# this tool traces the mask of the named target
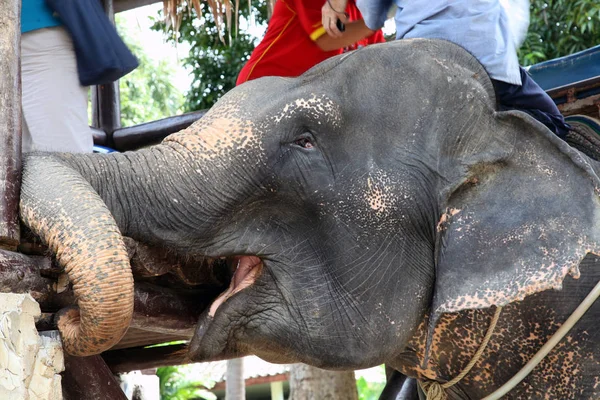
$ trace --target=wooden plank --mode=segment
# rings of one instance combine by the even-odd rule
[[[21,0],[5,0],[0,3],[0,72],[0,130],[0,248],[15,250],[19,242],[19,234],[18,206],[20,189],[21,151],[21,90],[20,67],[20,24]]]
[[[43,311],[52,310],[57,310],[63,307],[74,304],[75,300],[72,291],[66,291],[57,295],[54,286],[57,282],[50,277],[52,271],[58,271],[53,266],[50,257],[32,256],[27,256],[19,253],[2,250],[0,250],[0,292],[5,293],[30,293],[35,300],[39,303]],[[42,276],[43,271],[49,271],[48,277]]]
[[[121,341],[111,348],[110,351],[122,349],[133,348],[153,345],[162,344],[169,342],[180,341],[182,340],[187,341],[191,340],[192,333],[184,334],[169,334],[162,332],[153,332],[153,331],[130,327],[125,335],[121,340]]]
[[[187,345],[183,344],[163,346],[148,348],[134,348],[104,352],[102,356],[113,373],[121,373],[138,370],[170,365],[179,365],[190,362],[187,358]]]
[[[172,289],[143,282],[136,282],[134,290],[134,313],[131,327],[145,330],[160,334],[153,337],[154,342],[148,342],[146,337],[141,337],[142,344],[151,344],[169,341],[175,338],[190,338],[200,313],[207,307],[209,299],[214,297],[213,293],[203,296],[200,290],[192,291],[188,289],[185,293],[180,293]],[[30,256],[0,249],[0,292],[23,293],[30,293],[35,300],[39,302],[42,311],[52,313],[64,307],[75,304],[75,300],[72,290],[68,287],[61,293],[56,293],[56,278],[61,271],[53,266],[50,257]],[[44,321],[46,329],[55,329],[51,324],[51,316],[46,316]],[[139,346],[140,342],[131,341],[126,335],[123,340],[129,340],[129,346]],[[164,336],[164,341],[159,337]]]
[[[185,295],[178,293],[171,289],[161,287],[154,285],[139,282],[135,284],[134,303],[134,315],[131,324],[132,327],[173,335],[182,335],[190,338],[201,313],[209,304],[204,301],[197,295]]]
[[[571,115],[578,114],[582,114],[587,115],[594,118],[600,118],[600,94],[595,95],[591,96],[581,99],[577,99],[572,102],[565,103],[558,105],[558,107],[562,114],[566,116]]]
[[[548,90],[547,92],[551,97],[555,99],[563,96],[567,96],[569,91],[576,93],[588,91],[595,88],[600,86],[600,77],[596,77],[583,81],[579,82],[575,82],[571,84],[561,87]]]
[[[127,400],[127,398],[121,389],[118,382],[113,374],[104,361],[101,356],[77,357],[70,356],[65,353],[65,370],[62,375],[63,400],[102,400],[106,399],[115,400]]]

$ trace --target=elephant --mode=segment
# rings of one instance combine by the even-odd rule
[[[120,339],[131,317],[131,272],[123,252],[122,234],[146,244],[205,259],[198,268],[223,268],[231,280],[203,312],[189,346],[189,360],[204,361],[254,354],[275,363],[299,362],[334,370],[367,368],[383,363],[407,376],[430,382],[447,382],[459,374],[478,350],[493,317],[502,306],[488,344],[471,371],[445,393],[452,399],[483,398],[512,377],[555,332],[600,279],[594,254],[600,252],[598,163],[575,150],[523,111],[498,111],[493,86],[484,68],[465,49],[444,40],[412,39],[371,46],[326,60],[297,78],[265,77],[230,90],[201,120],[152,147],[134,152],[97,155],[31,154],[24,161],[21,204],[22,220],[51,247],[69,274],[79,296],[79,308],[64,311],[58,320],[67,351],[82,356],[102,352]],[[596,303],[530,375],[508,394],[508,398],[594,399],[600,397],[600,306]]]

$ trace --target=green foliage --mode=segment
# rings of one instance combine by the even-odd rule
[[[364,373],[358,370],[355,374],[357,377],[356,382],[359,400],[377,400],[384,388],[386,383],[385,366],[381,365],[376,368],[370,370],[366,376],[368,376],[368,380],[366,379]]]
[[[158,368],[156,374],[159,378],[160,396],[161,400],[190,400],[195,399],[216,400],[216,396],[208,390],[214,386],[214,382],[208,382],[197,377],[194,379],[193,371],[187,366],[168,366]]]
[[[363,377],[359,377],[356,381],[358,393],[358,400],[377,400],[379,397],[385,386],[385,382],[369,382]]]
[[[201,2],[202,19],[198,18],[195,12],[189,13],[183,12],[179,32],[175,33],[172,27],[167,28],[159,15],[155,20],[153,29],[162,31],[166,29],[167,40],[174,43],[187,42],[191,47],[189,55],[181,61],[192,70],[193,80],[190,90],[186,94],[185,111],[192,111],[210,108],[221,96],[234,87],[238,74],[254,48],[254,38],[247,33],[241,31],[236,35],[234,25],[232,29],[233,38],[229,38],[223,25],[221,33],[226,39],[227,44],[219,40],[219,34],[214,19],[206,2]],[[252,1],[251,9],[244,7],[238,11],[244,22],[251,16],[259,24],[266,21],[266,0]]]
[[[600,44],[600,1],[596,0],[531,0],[531,19],[527,37],[519,52],[520,64],[529,65],[571,54]]]
[[[129,126],[156,120],[174,115],[179,114],[184,100],[183,96],[171,81],[175,73],[173,62],[170,58],[157,61],[151,59],[144,51],[138,38],[128,26],[126,20],[117,14],[116,23],[120,34],[126,44],[139,60],[139,67],[119,81],[120,91],[121,121],[122,126]]]

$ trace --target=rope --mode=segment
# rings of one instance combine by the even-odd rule
[[[522,381],[547,355],[573,327],[581,318],[600,296],[600,281],[595,286],[559,329],[554,334],[517,374],[494,392],[481,400],[497,400],[506,394]],[[450,381],[443,384],[433,381],[419,382],[421,388],[426,394],[427,400],[446,400],[447,396],[444,390],[458,383],[470,370],[475,364],[485,348],[495,326],[502,307],[498,307],[489,327],[485,338],[471,361],[457,377]]]
[[[464,369],[454,378],[446,383],[440,384],[439,382],[433,381],[419,382],[422,389],[425,392],[427,400],[446,400],[447,396],[444,390],[453,386],[465,377],[479,360],[485,349],[493,333],[500,315],[502,307],[497,307],[491,321],[485,336],[477,351]]]
[[[499,399],[511,390],[527,376],[573,327],[591,306],[600,296],[600,283],[599,281],[582,302],[565,322],[555,333],[521,370],[502,386],[482,400],[495,400]]]

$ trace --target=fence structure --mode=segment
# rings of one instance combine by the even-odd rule
[[[76,303],[72,292],[56,290],[59,271],[43,249],[35,256],[39,243],[20,230],[18,210],[21,175],[21,81],[20,70],[21,0],[8,0],[0,2],[0,139],[0,293],[29,293],[40,304],[42,316],[35,326],[40,331],[54,331],[53,313],[61,308]],[[198,308],[192,297],[182,296],[171,290],[144,283],[136,284],[134,317],[127,336],[111,351],[99,356],[81,358],[65,355],[65,369],[62,380],[64,399],[93,399],[97,398],[126,399],[114,377],[115,373],[160,365],[181,363],[184,359],[183,346],[177,346],[142,349],[144,345],[190,338],[198,315],[190,310]],[[185,128],[204,115],[202,111],[172,117],[124,128],[120,127],[119,91],[117,82],[92,88],[92,126],[95,144],[107,146],[119,151],[133,150],[160,142],[167,135]],[[104,9],[112,20],[115,13],[157,2],[156,0],[111,0],[103,0]],[[131,252],[146,260],[153,259],[168,263],[162,255],[128,241]],[[137,262],[147,276],[157,269],[156,263]]]
[[[53,312],[75,302],[72,292],[55,290],[58,273],[51,260],[43,251],[38,255],[31,255],[37,244],[20,233],[18,210],[21,164],[20,0],[0,1],[0,127],[0,252],[0,292],[30,293],[39,304],[44,313],[37,325],[39,331],[55,329],[52,320]],[[143,282],[136,282],[134,316],[128,333],[118,345],[102,355],[83,358],[66,357],[66,369],[63,375],[63,392],[66,399],[123,398],[113,377],[114,373],[182,363],[185,358],[185,345],[145,348],[146,345],[191,337],[200,307],[193,297]],[[124,128],[120,126],[119,91],[117,82],[92,88],[93,127],[95,143],[123,151],[133,150],[159,142],[168,135],[185,128],[204,115],[202,111],[172,117]],[[600,75],[584,66],[583,70],[591,73],[577,80],[546,88],[565,114],[583,113],[596,118],[600,116]],[[174,261],[141,244],[125,240],[136,266],[134,273],[152,277],[158,270],[167,270],[180,261]],[[112,19],[114,13],[157,2],[157,0],[102,0],[106,11]],[[532,68],[532,74],[551,72],[556,65],[551,63]],[[559,66],[569,69],[572,62],[562,60]],[[600,59],[600,47],[593,51]],[[593,59],[586,52],[584,60]],[[565,75],[557,69],[557,77]]]

